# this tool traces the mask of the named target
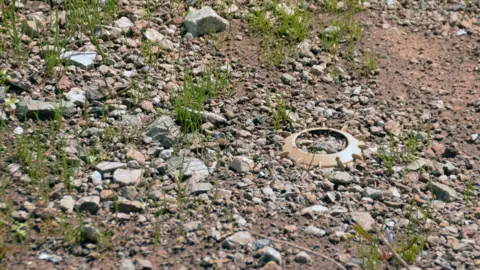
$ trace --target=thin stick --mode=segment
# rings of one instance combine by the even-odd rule
[[[377,234],[393,254],[396,259],[408,270],[410,270],[410,268],[408,264],[403,260],[389,243],[382,233],[380,232],[379,228],[375,226],[375,229]]]
[[[292,247],[305,251],[323,258],[324,259],[329,261],[338,266],[338,268],[343,269],[341,270],[345,270],[347,269],[331,258],[327,256],[314,251],[307,248],[303,247],[284,241],[275,239],[259,233],[251,232],[251,234],[264,238],[268,239],[275,242],[291,246]]]

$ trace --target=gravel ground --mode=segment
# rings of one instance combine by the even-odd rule
[[[3,269],[422,269],[480,269],[479,158],[480,154],[479,15],[478,1],[418,1],[380,0],[362,1],[351,14],[350,1],[286,1],[282,4],[252,0],[182,1],[17,1],[3,0],[0,64],[0,258]],[[362,157],[333,169],[303,165],[287,158],[282,148],[285,137],[313,126],[341,129],[366,142]],[[345,149],[345,140],[322,134],[298,139],[305,150],[329,154]],[[284,31],[280,39],[252,27],[252,14],[260,14],[264,6],[269,31]],[[284,27],[275,18],[292,18],[301,13],[301,20]],[[362,33],[351,39],[341,29],[359,29]],[[278,43],[290,45],[279,50]]]

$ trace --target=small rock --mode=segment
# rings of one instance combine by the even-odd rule
[[[134,264],[131,260],[125,259],[121,261],[120,260],[120,264],[118,270],[135,270],[135,266]]]
[[[311,216],[315,216],[320,214],[324,214],[329,212],[329,208],[321,205],[315,205],[313,206],[307,207],[301,210],[301,215],[305,215],[308,214]]]
[[[129,19],[126,17],[121,17],[113,23],[114,27],[120,28],[121,29],[125,31],[128,31],[129,28],[133,26],[133,24],[130,19]]]
[[[118,202],[118,211],[121,213],[138,213],[143,211],[145,209],[144,208],[141,202],[137,201],[123,200],[119,201]]]
[[[131,150],[127,152],[127,160],[136,160],[140,165],[144,165],[146,160],[144,154],[141,152],[134,149],[131,149]]]
[[[68,51],[66,52],[65,52],[60,55],[61,59],[67,60],[68,63],[78,67],[85,70],[89,70],[93,68],[95,63],[95,60],[97,56],[97,52],[82,52]]]
[[[239,173],[244,173],[248,172],[254,168],[254,161],[248,158],[241,156],[236,156],[230,163],[230,168]]]
[[[294,81],[294,77],[291,75],[287,73],[285,73],[281,75],[281,80],[284,84],[289,85]]]
[[[209,176],[209,171],[207,166],[200,160],[195,158],[178,156],[180,157],[174,157],[168,160],[166,164],[166,173],[179,178],[182,174],[183,178],[182,181],[190,180],[193,183],[197,182],[201,182]]]
[[[237,246],[243,246],[254,243],[255,239],[248,231],[240,231],[229,237],[224,241],[223,246],[225,248],[231,249]]]
[[[75,201],[72,196],[65,196],[59,201],[60,207],[60,209],[67,211],[69,210],[73,210],[75,205]]]
[[[175,123],[173,119],[168,116],[162,116],[157,119],[147,128],[146,135],[152,138],[152,139],[161,143],[163,147],[168,148],[172,147],[181,134],[180,129]]]
[[[313,235],[319,237],[321,237],[325,235],[326,233],[327,232],[323,230],[316,227],[312,225],[310,225],[304,229],[304,232],[309,235]]]
[[[380,199],[382,196],[382,191],[368,187],[367,187],[364,189],[363,196],[371,198],[375,200]]]
[[[350,214],[353,220],[358,224],[365,230],[368,232],[369,231],[374,231],[375,229],[374,227],[376,223],[372,216],[367,212],[352,212]]]
[[[117,183],[121,185],[136,185],[139,183],[143,173],[141,169],[134,170],[122,169],[116,169],[113,175],[113,179],[115,183]]]
[[[279,253],[276,249],[269,247],[265,247],[259,252],[263,253],[263,255],[260,259],[261,264],[266,264],[271,261],[276,263],[276,264],[281,266],[282,264],[282,258],[280,252]]]
[[[143,259],[136,259],[137,269],[144,270],[151,270],[153,269],[153,265],[152,265],[151,261]]]
[[[98,185],[102,185],[103,181],[102,183],[102,176],[100,172],[96,171],[95,171],[90,175],[90,179],[91,179],[93,184],[97,186]]]
[[[336,171],[332,173],[327,177],[329,181],[335,184],[347,184],[351,182],[352,178],[352,176],[347,172],[340,171]]]
[[[295,257],[295,261],[299,263],[307,263],[311,261],[311,258],[310,257],[306,252],[302,251],[298,253]]]
[[[146,30],[145,30],[144,34],[143,34],[146,39],[150,41],[158,42],[162,40],[163,40],[164,36],[157,31],[157,30],[150,28]]]
[[[449,187],[446,185],[436,182],[431,182],[431,185],[432,191],[436,197],[438,199],[445,202],[450,202],[454,201],[457,197],[457,193],[454,189]],[[427,189],[431,188],[430,187],[428,183],[427,185]]]
[[[86,196],[88,197],[83,197],[78,200],[75,204],[75,208],[76,208],[80,211],[88,211],[93,214],[97,213],[100,207],[100,197],[98,196]]]
[[[85,102],[86,98],[85,92],[82,89],[78,88],[73,88],[68,92],[66,96],[68,100],[72,102],[76,105],[79,106],[83,106]]]
[[[195,195],[197,195],[201,194],[206,193],[213,189],[213,186],[209,183],[193,183],[190,188],[190,192]]]

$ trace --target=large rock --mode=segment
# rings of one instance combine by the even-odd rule
[[[178,156],[179,157],[174,157],[168,160],[166,164],[166,173],[173,175],[175,177],[183,177],[182,179],[183,181],[187,180],[187,179],[193,183],[202,181],[209,175],[209,171],[207,166],[200,160],[195,158]]]
[[[431,182],[431,187],[432,191],[436,197],[438,199],[442,201],[449,202],[454,201],[457,197],[457,193],[454,189],[449,187],[446,185],[436,182]],[[427,188],[430,188],[429,184],[427,184]]]
[[[184,25],[189,33],[190,33],[195,37],[203,35],[209,33],[213,33],[220,32],[225,30],[230,23],[225,19],[216,14],[216,13],[211,7],[205,6],[198,10],[193,8],[190,8],[189,12],[185,18]]]
[[[63,53],[62,53],[60,57],[65,60],[70,64],[76,66],[85,70],[88,70],[93,68],[95,63],[95,58],[97,57],[97,53],[95,52],[84,52],[68,51]]]
[[[142,175],[142,170],[140,169],[135,170],[121,169],[116,169],[113,175],[113,178],[114,182],[119,184],[123,186],[126,186],[135,185],[139,183]]]
[[[32,100],[25,100],[18,103],[16,113],[18,120],[24,120],[25,118],[29,118],[36,119],[37,117],[40,119],[50,119],[54,118],[56,113],[63,113],[64,116],[68,116],[71,115],[71,111],[75,109],[75,105],[71,102],[63,102],[57,103]]]
[[[179,127],[175,124],[174,120],[168,116],[162,116],[157,119],[147,128],[146,135],[152,138],[152,139],[161,143],[163,147],[168,148],[172,147],[180,135],[180,131]]]

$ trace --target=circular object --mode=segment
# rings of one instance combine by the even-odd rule
[[[365,144],[354,137],[350,134],[339,130],[328,128],[311,128],[291,135],[285,139],[285,143],[283,147],[283,151],[287,156],[298,164],[304,164],[314,166],[318,166],[322,168],[330,168],[339,166],[342,167],[356,159],[362,159],[361,153],[361,148],[364,148]],[[315,131],[334,132],[344,137],[347,141],[347,145],[343,150],[333,154],[323,155],[305,152],[296,146],[296,140],[301,134],[313,132]]]

